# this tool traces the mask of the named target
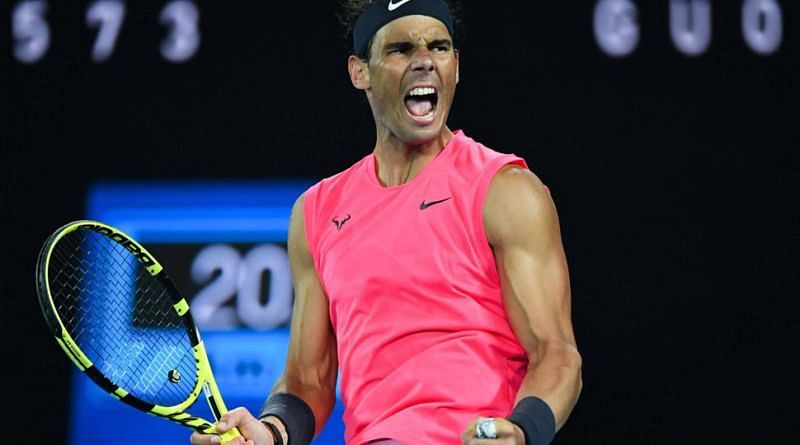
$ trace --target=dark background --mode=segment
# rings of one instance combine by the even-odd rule
[[[782,0],[784,34],[782,47],[772,56],[757,55],[746,44],[741,31],[741,1],[713,1],[713,41],[700,57],[685,57],[669,38],[669,2],[637,0],[642,37],[634,54],[620,59],[609,57],[595,43],[592,26],[593,0],[536,2],[464,2],[465,35],[461,42],[461,79],[449,125],[496,149],[521,155],[551,189],[558,209],[571,272],[575,331],[584,360],[582,397],[555,443],[765,443],[790,435],[796,404],[794,301],[800,292],[800,80],[800,7],[796,1]],[[198,55],[185,64],[168,64],[157,51],[165,32],[157,17],[166,1],[128,2],[128,13],[114,54],[106,64],[93,64],[88,57],[95,33],[84,25],[86,2],[50,2],[51,47],[42,61],[28,67],[13,59],[10,20],[14,2],[5,2],[0,13],[0,68],[4,186],[0,194],[5,215],[3,359],[14,376],[6,379],[7,421],[15,437],[30,437],[34,443],[59,444],[65,434],[71,366],[49,336],[36,304],[34,269],[38,248],[51,231],[65,222],[83,217],[86,188],[97,179],[154,179],[322,178],[346,167],[371,151],[375,131],[366,101],[349,85],[341,26],[336,21],[337,2],[200,1],[202,42]]]

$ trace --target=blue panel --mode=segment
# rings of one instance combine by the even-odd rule
[[[295,201],[314,181],[240,181],[194,182],[102,182],[91,186],[87,198],[87,217],[116,226],[142,243],[215,242],[273,242],[286,240],[289,216]]]
[[[87,197],[87,217],[116,226],[144,244],[285,242],[291,208],[297,198],[314,181],[224,181],[218,182],[107,182],[94,184]],[[270,330],[237,329],[233,330],[205,330],[201,332],[221,392],[228,409],[243,405],[255,414],[283,370],[288,346],[288,327]],[[71,445],[131,445],[145,443],[154,445],[187,443],[191,431],[184,427],[137,410],[118,401],[100,389],[83,374],[74,370],[70,438]],[[330,419],[313,444],[343,444],[344,428],[341,418],[343,406],[337,390],[337,403]],[[209,409],[202,395],[188,411],[192,414],[213,420]]]

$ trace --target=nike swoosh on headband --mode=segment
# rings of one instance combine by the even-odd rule
[[[390,0],[389,4],[388,5],[388,9],[389,11],[393,11],[400,7],[401,6],[407,3],[412,0],[402,0],[396,3],[395,4],[394,0]]]

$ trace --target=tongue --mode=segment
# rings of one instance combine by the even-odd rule
[[[407,108],[410,113],[415,116],[424,116],[431,112],[433,108],[433,104],[431,100],[427,99],[408,98],[405,102]]]

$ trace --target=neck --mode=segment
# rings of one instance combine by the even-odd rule
[[[383,138],[379,136],[374,151],[376,158],[376,174],[383,185],[389,187],[404,184],[414,179],[442,150],[452,138],[453,133],[445,126],[442,131],[433,139],[421,144],[408,144],[400,141],[394,136]]]

